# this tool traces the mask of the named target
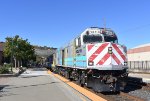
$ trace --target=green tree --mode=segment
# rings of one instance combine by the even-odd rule
[[[18,62],[18,66],[23,65],[27,65],[27,63],[31,60],[35,60],[35,58],[34,47],[29,43],[27,39],[25,40],[23,40],[23,39],[18,36],[20,35],[16,35],[16,36],[12,38],[13,37],[7,37],[6,40],[4,52],[4,56],[7,57],[11,57],[15,62],[15,68],[16,66],[16,62]]]

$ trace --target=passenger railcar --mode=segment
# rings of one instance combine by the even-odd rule
[[[58,49],[57,48],[57,53],[53,54],[54,60],[53,62],[59,73],[72,80],[73,80],[77,81],[82,86],[92,87],[91,88],[98,92],[107,91],[118,91],[122,90],[125,86],[125,81],[128,75],[127,68],[128,70],[127,64],[126,51],[126,47],[118,43],[118,39],[114,31],[108,28],[104,28],[93,27],[89,28],[88,28],[82,33],[77,37],[71,41],[66,45]]]

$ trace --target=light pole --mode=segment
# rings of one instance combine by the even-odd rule
[[[13,72],[12,67],[13,69],[13,39],[12,37],[11,44],[11,72]]]

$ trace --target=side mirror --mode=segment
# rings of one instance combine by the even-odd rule
[[[124,45],[122,45],[122,47],[125,53],[127,53],[127,47]]]

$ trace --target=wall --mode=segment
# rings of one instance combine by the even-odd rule
[[[128,61],[150,61],[150,52],[140,52],[142,53],[137,53],[127,54],[128,58]]]
[[[134,49],[129,49],[127,53],[129,53],[127,55],[128,57],[128,61],[150,61],[150,46],[142,46],[144,47],[132,48]]]
[[[128,63],[129,71],[133,72],[137,72],[150,73],[150,47],[148,44],[147,46],[139,47],[128,50],[127,55],[128,59]]]

